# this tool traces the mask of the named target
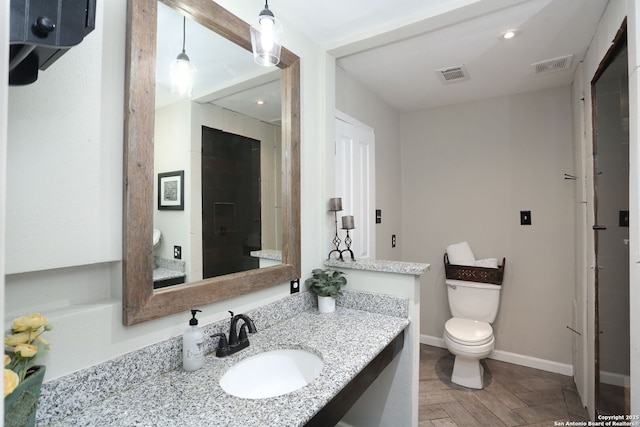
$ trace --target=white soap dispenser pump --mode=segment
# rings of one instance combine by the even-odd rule
[[[192,318],[189,322],[189,328],[183,333],[183,369],[186,371],[194,371],[201,368],[204,364],[205,360],[204,353],[204,332],[198,325],[198,321],[196,318],[196,314],[202,310],[191,310]]]

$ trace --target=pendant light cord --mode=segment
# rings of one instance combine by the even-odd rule
[[[186,16],[183,16],[183,37],[182,52],[184,55],[185,51],[186,35]]]

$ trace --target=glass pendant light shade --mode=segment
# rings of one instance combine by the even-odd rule
[[[265,3],[265,7],[260,13],[256,21],[251,26],[251,39],[254,59],[257,64],[264,66],[272,66],[277,65],[280,61],[281,46],[282,26],[269,9],[268,3]]]
[[[177,57],[170,67],[170,73],[172,92],[175,96],[186,98],[191,96],[195,78],[196,68],[190,61],[184,50]]]
[[[186,31],[186,18],[183,18],[183,41],[182,52],[177,57],[170,67],[170,75],[172,90],[172,94],[179,97],[186,98],[191,97],[196,71],[196,67],[191,62],[185,51]]]

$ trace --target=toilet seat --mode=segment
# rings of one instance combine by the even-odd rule
[[[445,324],[445,333],[450,340],[458,344],[466,346],[482,346],[494,340],[492,327],[489,323],[467,319],[457,318],[454,317],[448,320]]]

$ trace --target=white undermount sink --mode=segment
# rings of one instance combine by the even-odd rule
[[[224,391],[234,396],[243,398],[258,399],[280,396],[302,388],[318,377],[324,365],[323,360],[315,354],[304,350],[294,349],[282,349],[262,353],[243,359],[231,367],[222,377],[219,382]]]

